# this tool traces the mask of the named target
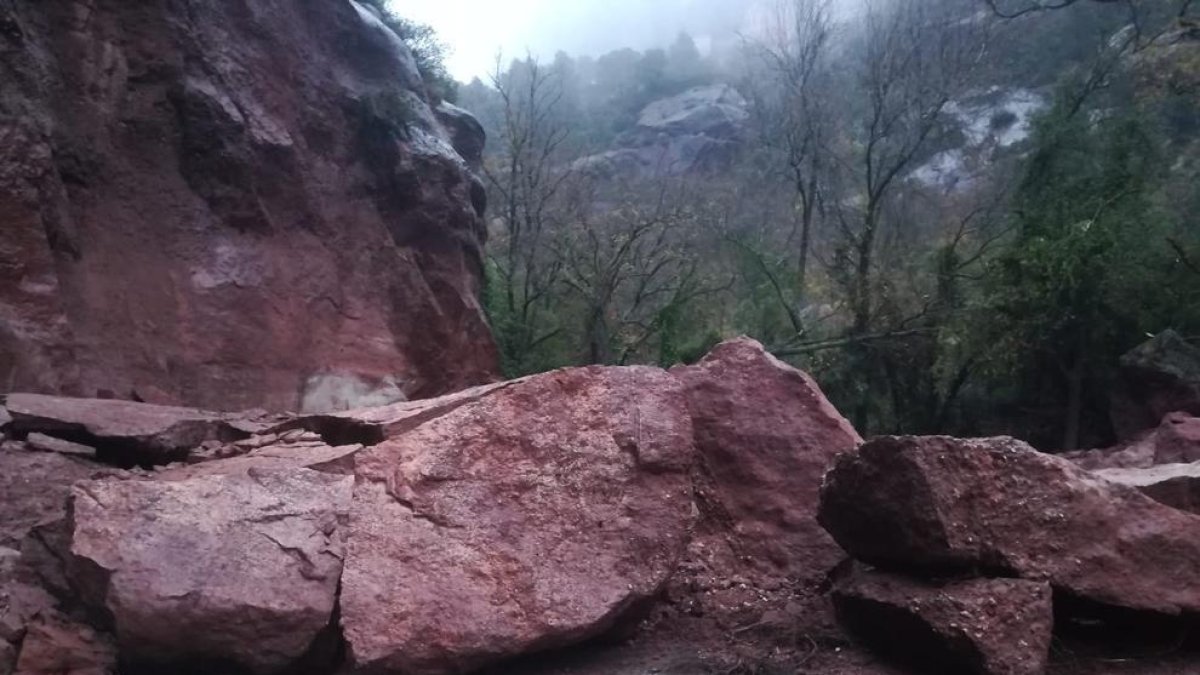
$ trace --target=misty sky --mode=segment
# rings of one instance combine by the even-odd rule
[[[682,29],[698,37],[730,35],[743,27],[751,0],[392,0],[393,8],[401,15],[433,26],[453,49],[448,64],[454,77],[466,81],[476,76],[484,77],[493,70],[497,53],[503,52],[505,60],[523,56],[527,50],[542,59],[550,59],[559,49],[574,55],[596,55],[623,47],[641,49],[667,46]]]

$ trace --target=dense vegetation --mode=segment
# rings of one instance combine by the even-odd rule
[[[1197,41],[1189,2],[1076,2],[1058,11],[1030,11],[1035,5],[974,0],[890,0],[850,20],[835,21],[826,2],[799,0],[751,37],[703,53],[686,34],[663,50],[622,50],[594,58],[559,54],[550,64],[518,59],[489,81],[461,86],[462,104],[480,115],[491,136],[486,169],[492,207],[486,302],[510,375],[581,363],[674,363],[697,358],[720,338],[747,333],[810,372],[862,431],[973,434],[1008,433],[1054,449],[1109,441],[1108,398],[1119,355],[1164,328],[1200,336],[1200,182],[1200,94],[1196,79]],[[708,82],[732,84],[747,98],[750,117],[738,159],[716,171],[634,178],[580,172],[578,159],[619,144],[651,102]],[[916,179],[919,168],[967,143],[960,110],[1012,91],[1033,91],[1044,102],[1026,137],[1016,144],[984,143],[965,152],[964,179],[952,187]],[[998,107],[986,127],[992,138],[1017,123],[1013,113]]]

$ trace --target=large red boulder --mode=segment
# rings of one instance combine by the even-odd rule
[[[820,521],[846,550],[857,558],[883,568],[922,571],[989,571],[1050,583],[1058,591],[1097,603],[1169,614],[1200,612],[1200,518],[1158,503],[1133,488],[1114,484],[1079,468],[1070,461],[1038,452],[1022,442],[1007,438],[965,440],[942,437],[882,437],[840,458],[823,485]]]
[[[699,498],[719,516],[703,520],[700,532],[719,536],[735,551],[739,566],[783,575],[806,576],[822,575],[845,555],[815,520],[822,478],[836,457],[863,442],[858,433],[825,397],[817,384],[806,374],[774,358],[752,339],[743,338],[720,344],[698,364],[671,370],[684,385],[693,422],[698,459]]]
[[[364,1],[256,2],[218,0],[200,3],[7,2],[0,10],[5,67],[0,74],[5,103],[0,122],[0,379],[8,389],[88,396],[106,395],[226,410],[343,408],[442,393],[494,378],[498,357],[477,295],[482,281],[483,205],[478,181],[453,146],[475,153],[484,141],[462,111],[453,131],[438,120],[410,51]]]
[[[1046,670],[1054,622],[1051,588],[1047,583],[1012,579],[980,579],[928,581],[855,566],[836,585],[832,593],[839,618],[855,635],[886,655],[915,666],[920,673],[969,673],[981,675],[1042,675]]]
[[[431,419],[360,452],[341,598],[341,622],[354,671],[416,675],[460,672],[518,654],[572,644],[603,633],[658,592],[682,556],[692,520],[692,429],[681,384],[661,370],[645,368],[563,370],[479,392]]]
[[[827,572],[846,555],[815,520],[822,477],[837,456],[861,443],[861,437],[830,403],[810,376],[768,354],[761,344],[745,337],[720,344],[698,364],[671,370],[683,384],[693,422],[698,460],[693,478],[700,517],[685,558],[670,584],[667,599],[671,617],[660,624],[658,631],[686,637],[722,667],[733,668],[740,662],[762,663],[781,670],[796,666],[803,652],[796,639],[797,632],[813,636],[836,630],[829,607],[817,592]]]
[[[67,525],[70,541],[65,571],[74,591],[114,632],[123,662],[162,673],[187,666],[193,672],[222,672],[239,669],[256,674],[278,673],[305,665],[302,661],[327,633],[333,617],[342,564],[353,477],[295,469],[193,477],[177,481],[154,480],[90,481],[75,486]]]

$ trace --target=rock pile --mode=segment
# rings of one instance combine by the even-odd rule
[[[1159,503],[1133,489],[1088,472],[1068,460],[1040,453],[1023,443],[1007,438],[965,440],[941,437],[877,438],[841,458],[825,479],[819,519],[846,551],[877,570],[851,576],[834,591],[843,620],[858,627],[883,614],[915,623],[957,657],[975,662],[971,673],[1039,673],[1044,671],[1052,614],[1050,601],[1031,602],[1030,595],[1049,596],[1045,584],[1060,598],[1123,611],[1175,615],[1200,613],[1200,518]],[[1019,635],[1019,640],[1006,640],[999,658],[992,640],[998,635]],[[948,623],[948,609],[962,607],[961,616]],[[871,625],[868,635],[886,635]]]
[[[831,459],[861,442],[808,376],[771,358],[756,342],[739,340],[720,346],[700,364],[668,373],[651,367],[570,369],[469,390],[438,399],[318,416],[235,415],[123,402],[8,395],[2,480],[14,481],[1,507],[10,570],[0,581],[7,600],[4,663],[26,673],[109,672],[116,661],[128,672],[360,673],[456,674],[612,633],[629,635],[649,617],[694,617],[696,607],[721,631],[783,611],[797,591],[817,584],[842,553],[815,521],[820,478]]]

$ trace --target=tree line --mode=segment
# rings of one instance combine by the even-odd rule
[[[1200,336],[1199,134],[1195,41],[1191,2],[1029,2],[992,0],[875,0],[853,17],[836,16],[828,0],[784,1],[736,45],[701,52],[686,34],[664,50],[623,50],[595,58],[518,59],[499,68],[492,79],[459,87],[460,101],[479,115],[492,136],[484,170],[491,203],[485,301],[509,376],[588,363],[669,365],[696,359],[718,340],[745,332],[814,375],[863,433],[1013,434],[1047,448],[1071,448],[1110,441],[1108,398],[1120,354],[1165,328]],[[680,175],[613,175],[581,170],[579,160],[618,144],[646,104],[696,85],[730,83],[746,98],[749,116],[736,160],[716,170]],[[1043,104],[1021,141],[996,143],[1021,121],[1002,108],[964,132],[966,101],[988,101],[1014,90],[1038,92]],[[964,178],[952,188],[917,179],[938,158],[954,158]],[[965,154],[966,133],[989,139]]]

